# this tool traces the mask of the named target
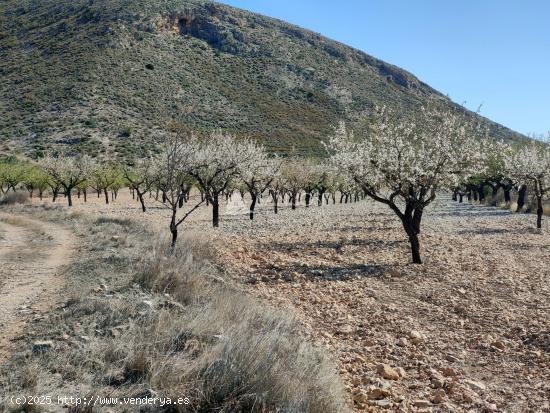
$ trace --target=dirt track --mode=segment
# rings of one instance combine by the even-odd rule
[[[68,230],[44,221],[38,221],[19,216],[0,214],[0,362],[8,354],[11,342],[16,339],[28,322],[39,317],[63,298],[61,293],[64,283],[62,272],[64,266],[70,262],[74,241],[72,233]]]

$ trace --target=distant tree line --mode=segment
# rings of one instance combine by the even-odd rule
[[[361,136],[355,136],[342,122],[327,139],[327,157],[322,159],[295,157],[283,157],[268,153],[265,147],[250,139],[240,139],[220,131],[213,132],[206,138],[187,133],[175,133],[165,141],[157,155],[122,164],[107,160],[97,160],[85,155],[56,153],[35,161],[0,161],[0,191],[4,193],[21,189],[27,190],[30,197],[38,196],[41,200],[47,190],[55,203],[61,194],[72,207],[74,195],[86,202],[90,192],[102,197],[107,204],[115,200],[121,188],[127,187],[143,212],[147,211],[147,199],[153,199],[171,211],[169,226],[173,246],[177,243],[179,229],[191,214],[204,204],[211,206],[213,227],[220,225],[220,202],[238,192],[244,200],[245,193],[250,195],[249,216],[253,221],[257,205],[266,196],[271,199],[274,213],[278,213],[280,202],[288,202],[293,210],[303,198],[305,206],[354,202],[368,197],[389,207],[398,217],[409,240],[413,263],[421,263],[420,242],[421,224],[425,208],[434,201],[439,191],[451,191],[454,200],[462,202],[464,197],[482,202],[489,197],[494,205],[498,190],[503,191],[505,204],[510,205],[512,190],[517,194],[517,211],[525,205],[528,191],[535,197],[537,205],[537,227],[541,228],[544,198],[550,193],[550,149],[548,143],[536,142],[520,145],[511,145],[492,140],[484,129],[468,120],[461,110],[450,112],[435,108],[423,109],[414,117],[405,119],[398,113],[383,107],[377,109],[367,131]],[[194,188],[201,194],[194,202],[190,195]]]

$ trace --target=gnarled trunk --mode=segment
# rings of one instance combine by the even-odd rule
[[[250,207],[250,212],[249,216],[250,220],[253,220],[254,218],[254,212],[257,200],[257,196],[253,193],[251,193],[251,199],[252,201]]]
[[[408,205],[405,210],[405,211],[401,217],[402,223],[408,237],[411,249],[412,262],[415,264],[422,264],[422,261],[420,253],[420,243],[419,238],[421,222],[423,214],[423,208],[418,206]]]
[[[537,228],[540,229],[542,228],[542,223],[543,209],[542,196],[537,196]]]
[[[176,213],[177,212],[173,211],[172,216],[170,227],[170,231],[172,236],[171,243],[171,248],[174,248],[176,244],[178,235],[178,228],[176,224]]]
[[[142,212],[146,213],[146,209],[143,197],[143,192],[142,194],[139,190],[135,191],[137,192],[138,198],[140,202],[142,210]]]

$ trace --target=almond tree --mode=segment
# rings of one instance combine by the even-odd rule
[[[286,186],[286,191],[289,195],[291,204],[291,208],[292,210],[296,209],[296,205],[298,198],[299,194],[303,188],[304,184],[304,172],[302,166],[302,161],[296,158],[289,158],[285,160],[282,166],[282,173]]]
[[[197,203],[182,216],[178,216],[179,207],[181,200],[185,195],[182,183],[189,175],[189,171],[198,164],[196,164],[198,147],[195,138],[190,136],[177,135],[166,140],[161,153],[154,161],[152,168],[152,173],[153,179],[158,188],[163,192],[163,202],[161,203],[171,211],[171,216],[169,228],[171,233],[171,247],[174,248],[176,244],[178,236],[178,228],[189,216],[203,204],[203,200]]]
[[[219,198],[230,186],[232,182],[239,174],[241,166],[249,163],[258,156],[258,146],[254,143],[250,141],[239,141],[234,137],[219,131],[211,134],[209,138],[205,140],[194,139],[193,145],[196,149],[193,154],[194,158],[193,165],[189,173],[196,180],[208,203],[212,205],[212,222],[214,227],[219,227]]]
[[[34,165],[31,164],[27,166],[27,171],[23,179],[23,184],[29,193],[29,197],[32,198],[35,190],[38,191],[39,197],[41,201],[43,197],[43,192],[47,189],[48,185],[49,177],[44,171]]]
[[[504,194],[505,202],[508,206],[511,201],[510,192],[515,185],[515,183],[506,169],[505,158],[511,150],[511,146],[503,142],[488,139],[482,142],[483,149],[482,150],[483,155],[484,171],[480,176],[475,177],[478,182],[478,193],[483,192],[485,184],[491,188],[491,205],[496,207],[498,190],[502,188]]]
[[[377,113],[371,133],[358,141],[347,131],[344,123],[340,124],[330,142],[333,164],[345,171],[361,188],[366,195],[392,209],[401,221],[410,243],[413,263],[422,263],[419,238],[424,209],[435,199],[438,190],[448,187],[455,187],[459,179],[475,172],[480,149],[479,142],[470,132],[464,117],[457,113],[444,112],[438,109],[422,110],[416,119],[404,120],[402,114],[394,113],[383,107]]]
[[[287,182],[284,175],[281,172],[282,163],[281,163],[274,174],[273,178],[269,185],[269,193],[272,199],[273,205],[274,214],[278,214],[278,209],[279,199],[285,191],[287,186]]]
[[[16,191],[17,186],[23,182],[27,171],[26,167],[22,163],[14,161],[0,164],[0,193],[7,193],[11,188],[13,192],[17,192]],[[6,187],[4,190],[4,185]]]
[[[521,183],[532,187],[537,201],[537,228],[542,229],[543,204],[543,200],[550,192],[550,144],[546,143],[533,142],[524,146],[513,152],[507,154],[505,161],[506,167],[510,174]]]
[[[123,169],[123,175],[130,189],[136,192],[141,205],[142,211],[146,213],[146,208],[143,196],[152,188],[154,182],[153,177],[152,163],[150,159],[143,159],[136,162],[133,167],[125,166]]]
[[[305,206],[309,207],[313,193],[319,189],[319,183],[322,179],[323,172],[319,164],[312,159],[305,159],[301,164],[300,172],[301,186],[305,193]],[[322,198],[322,194],[320,197]]]
[[[39,161],[39,164],[42,169],[50,178],[52,182],[50,185],[54,193],[54,201],[56,196],[56,188],[63,187],[68,201],[68,206],[72,207],[72,190],[88,178],[92,170],[92,161],[90,157],[86,155],[72,156],[59,155],[56,157],[49,155]]]
[[[255,156],[251,157],[241,164],[239,168],[239,175],[251,197],[250,214],[249,213],[250,220],[253,220],[255,207],[259,196],[269,187],[275,178],[280,166],[280,162],[274,159],[269,159],[266,151],[264,147],[251,142],[249,148],[251,152],[256,152]]]
[[[109,197],[108,192],[117,182],[120,178],[121,174],[119,169],[113,162],[108,161],[102,162],[96,164],[92,171],[90,179],[94,188],[99,192],[103,192],[104,194],[106,204],[109,204]]]

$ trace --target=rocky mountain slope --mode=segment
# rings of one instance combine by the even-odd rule
[[[3,0],[0,7],[0,152],[19,150],[35,156],[53,145],[71,144],[74,149],[104,156],[129,157],[151,149],[162,140],[166,130],[175,124],[200,131],[222,128],[236,134],[256,137],[266,143],[270,149],[312,153],[321,151],[321,142],[338,120],[343,119],[356,125],[375,104],[397,106],[407,111],[436,101],[449,106],[456,104],[409,73],[357,50],[287,23],[220,4],[193,0]],[[506,139],[522,139],[520,135],[487,119],[493,135]]]

